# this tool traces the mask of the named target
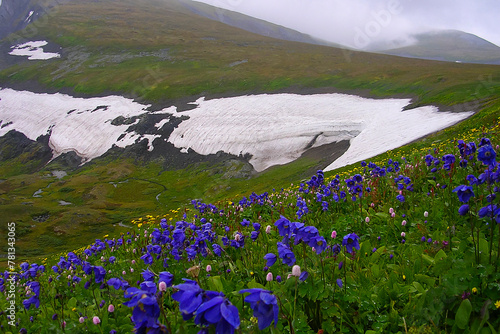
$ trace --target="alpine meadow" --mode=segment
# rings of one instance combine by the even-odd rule
[[[469,33],[449,30],[417,34],[413,45],[357,50],[240,13],[189,0],[0,0],[0,177],[0,333],[362,333],[500,333],[500,47]]]

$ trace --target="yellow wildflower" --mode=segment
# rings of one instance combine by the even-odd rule
[[[495,305],[495,306],[498,310],[500,307],[500,300],[497,300],[494,305]]]

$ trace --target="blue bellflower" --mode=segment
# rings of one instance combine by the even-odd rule
[[[359,237],[354,233],[351,233],[343,237],[342,244],[342,245],[346,247],[346,251],[349,253],[352,253],[353,249],[354,248],[358,250],[360,249],[359,241]]]
[[[474,196],[473,188],[470,186],[460,185],[453,190],[453,192],[456,192],[459,199],[461,203],[467,203],[470,199],[471,197],[475,197]]]
[[[271,325],[271,324],[274,321],[275,328],[278,322],[279,308],[276,296],[269,291],[263,289],[255,288],[253,289],[248,289],[240,290],[239,293],[251,293],[245,297],[244,301],[250,304],[253,311],[253,316],[258,319],[258,326],[259,330],[263,330]]]
[[[485,165],[495,165],[496,153],[494,150],[491,146],[492,145],[484,145],[479,148],[477,152],[477,159],[483,163]]]

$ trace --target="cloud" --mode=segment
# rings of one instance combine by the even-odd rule
[[[238,12],[291,28],[316,37],[348,46],[363,49],[369,45],[398,39],[400,43],[407,43],[411,41],[409,35],[435,29],[454,29],[473,33],[500,46],[500,34],[497,28],[497,17],[500,10],[500,1],[494,0],[471,1],[467,0],[443,0],[437,1],[423,0],[274,0],[196,0],[215,6]]]

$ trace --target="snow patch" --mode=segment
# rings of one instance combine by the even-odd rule
[[[190,149],[202,155],[215,154],[220,151],[235,155],[251,155],[250,162],[258,172],[271,166],[287,163],[297,159],[308,149],[331,143],[350,140],[350,147],[342,156],[325,169],[330,170],[368,158],[403,145],[430,133],[440,130],[470,116],[472,112],[453,113],[439,112],[436,107],[429,106],[403,111],[404,107],[410,103],[410,99],[370,99],[342,94],[299,95],[295,94],[263,94],[207,100],[200,98],[195,102],[196,108],[177,114],[188,117],[173,130],[168,140],[182,152],[187,154]],[[32,140],[44,135],[49,135],[49,144],[54,158],[63,153],[73,151],[82,158],[84,163],[102,155],[114,146],[123,148],[143,140],[148,140],[148,152],[154,149],[153,143],[156,138],[168,139],[155,132],[161,130],[171,116],[177,113],[175,106],[152,112],[147,110],[150,105],[143,105],[123,97],[113,96],[94,98],[76,98],[62,94],[39,94],[0,88],[0,137],[12,130],[17,130]],[[168,114],[144,135],[128,129],[134,125],[124,121],[136,117],[135,126],[143,114]]]
[[[155,127],[159,130],[161,130],[162,127],[169,122],[169,119],[162,119],[161,121],[155,124]]]
[[[350,140],[350,147],[342,156],[326,169],[329,170],[368,158],[408,143],[420,137],[451,125],[471,115],[472,113],[452,113],[438,112],[437,108],[428,106],[406,111],[401,110],[410,103],[410,99],[389,99],[377,100],[342,94],[297,95],[293,94],[264,94],[208,100],[199,99],[197,108],[181,113],[190,117],[175,128],[168,140],[177,147],[184,149],[190,148],[202,155],[214,154],[221,150],[234,155],[252,154],[250,162],[257,171],[262,171],[271,166],[290,162],[298,158],[309,148],[344,140]]]
[[[59,58],[61,54],[57,53],[44,52],[43,47],[49,43],[46,41],[32,41],[17,45],[11,47],[12,51],[8,54],[18,56],[28,56],[28,60],[45,60],[53,58]]]
[[[126,132],[130,125],[113,125],[111,121],[119,116],[128,118],[148,113],[148,105],[143,105],[126,98],[117,96],[111,96],[95,98],[76,98],[63,94],[40,94],[24,91],[17,91],[10,89],[0,89],[0,122],[10,125],[0,128],[0,136],[4,135],[11,130],[16,130],[24,134],[31,140],[35,140],[40,136],[50,134],[49,146],[52,150],[54,159],[63,153],[73,151],[82,158],[84,163],[102,155],[114,145],[121,147],[125,147],[145,138],[149,141],[148,149],[153,150],[152,142],[158,135],[141,135],[134,132]],[[175,112],[175,106],[161,110],[161,113],[168,114]]]

